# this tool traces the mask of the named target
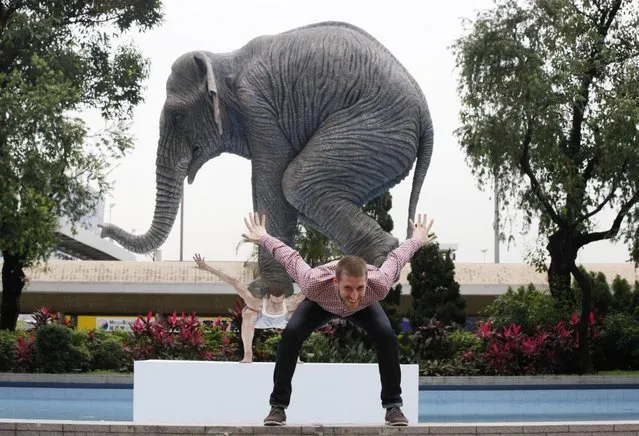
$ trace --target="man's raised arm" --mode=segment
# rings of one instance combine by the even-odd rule
[[[265,214],[260,218],[258,214],[250,213],[248,218],[244,219],[246,225],[248,230],[248,234],[241,234],[246,241],[252,242],[261,246],[271,254],[285,269],[290,276],[297,282],[301,289],[305,288],[310,276],[311,268],[303,259],[297,251],[288,246],[278,239],[268,234],[265,227],[266,221]]]
[[[420,214],[416,224],[409,220],[410,225],[414,227],[413,234],[411,238],[405,241],[398,247],[389,254],[387,258],[377,271],[369,272],[369,291],[375,300],[380,300],[385,298],[390,290],[391,286],[399,279],[402,269],[419,249],[437,239],[436,234],[429,234],[434,220],[427,221],[427,216]]]

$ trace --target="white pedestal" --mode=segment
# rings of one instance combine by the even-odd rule
[[[269,397],[273,387],[273,375],[274,363],[257,363],[147,360],[134,362],[133,423],[138,424],[192,425],[263,425],[263,420],[270,410]],[[377,364],[350,364],[305,363],[297,365],[292,384],[293,388],[290,406],[287,410],[287,424],[362,424],[383,425],[385,412],[381,405],[380,395],[381,383]],[[418,365],[401,365],[403,410],[410,423],[418,423]]]

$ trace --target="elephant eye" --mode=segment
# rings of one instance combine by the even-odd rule
[[[171,116],[173,126],[175,127],[179,127],[182,123],[182,122],[185,117],[185,116],[184,112],[178,111],[174,111]]]

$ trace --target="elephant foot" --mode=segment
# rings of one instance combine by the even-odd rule
[[[399,244],[397,239],[393,237],[389,237],[386,241],[374,245],[361,256],[365,261],[374,266],[379,267],[384,263],[388,256]]]
[[[261,277],[259,277],[251,282],[248,286],[249,290],[253,296],[260,299],[264,297],[266,293],[267,284],[265,280]]]

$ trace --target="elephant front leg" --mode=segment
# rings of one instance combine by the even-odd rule
[[[249,145],[252,167],[253,206],[255,212],[267,215],[266,229],[269,234],[292,247],[298,216],[297,210],[286,200],[282,190],[282,178],[290,161],[295,157],[295,153],[287,136],[283,134],[271,105],[264,96],[265,91],[260,85],[247,81],[238,85],[238,97],[243,105],[246,137]],[[260,278],[249,285],[249,289],[256,296],[262,296],[266,288],[271,284],[283,284],[285,296],[290,296],[293,292],[292,280],[283,267],[268,253],[260,247],[259,256]]]
[[[370,127],[363,134],[356,127],[364,124],[364,120],[353,123],[352,132],[360,132],[361,138],[355,141],[353,133],[347,134],[349,127],[345,124],[342,129],[330,129],[316,133],[303,150],[288,166],[283,181],[287,201],[298,210],[301,220],[306,221],[336,244],[344,253],[362,257],[369,264],[380,266],[392,250],[398,246],[398,239],[383,230],[375,220],[363,212],[361,205],[399,179],[404,169],[410,166],[410,156],[404,157],[399,153],[390,152],[381,156],[375,155],[386,148],[374,148],[376,141],[385,144],[393,144],[393,138]],[[388,146],[390,150],[401,149],[401,144]]]
[[[289,246],[293,246],[298,216],[298,212],[286,200],[283,193],[281,180],[288,162],[286,156],[282,156],[280,160],[273,161],[275,156],[269,159],[253,158],[252,181],[254,196],[254,210],[260,214],[266,214],[266,228],[269,235],[277,238]],[[285,296],[293,295],[293,287],[291,278],[279,262],[273,258],[270,254],[260,247],[259,254],[260,277],[249,285],[250,292],[257,297],[261,297],[269,285],[276,285],[284,287]]]

